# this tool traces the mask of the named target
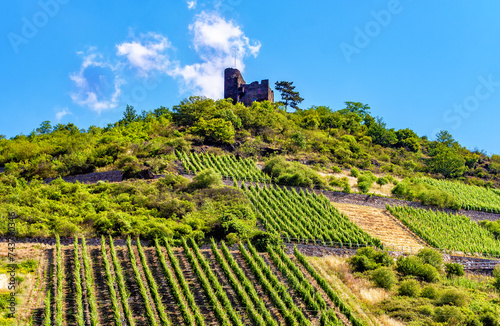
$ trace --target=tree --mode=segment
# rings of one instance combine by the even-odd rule
[[[304,100],[297,91],[294,91],[295,87],[294,85],[293,87],[293,82],[281,81],[280,82],[276,82],[275,87],[277,91],[281,92],[282,103],[284,103],[287,109],[288,105],[295,109],[299,109],[297,105],[303,101]]]
[[[353,102],[347,101],[345,102],[346,108],[342,110],[344,110],[348,112],[356,113],[358,115],[363,119],[365,119],[365,116],[368,115],[368,111],[371,109],[369,105],[358,102]]]
[[[123,114],[123,119],[120,121],[123,121],[125,124],[126,125],[137,120],[139,117],[137,114],[137,113],[133,106],[130,106],[128,104]]]
[[[205,118],[200,118],[190,129],[192,133],[205,137],[205,141],[206,140],[210,142],[222,143],[226,143],[230,144],[234,143],[235,130],[231,122],[225,120],[220,118],[216,118],[208,120],[203,119]]]
[[[452,147],[453,144],[456,143],[452,136],[449,132],[445,130],[441,130],[437,135],[436,133],[436,142],[440,143],[448,147]]]
[[[442,174],[445,178],[453,178],[457,177],[462,176],[467,169],[465,165],[465,161],[464,157],[454,150],[445,146],[441,145],[436,150],[436,154],[430,163],[431,168],[434,173],[438,173]]]
[[[43,121],[40,125],[40,127],[36,129],[37,133],[40,134],[46,134],[50,133],[52,129],[51,122],[49,121]]]

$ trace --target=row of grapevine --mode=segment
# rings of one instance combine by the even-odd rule
[[[188,173],[195,173],[209,168],[213,169],[225,177],[230,177],[236,180],[245,180],[259,182],[263,182],[270,181],[270,177],[265,174],[256,166],[254,160],[238,158],[232,155],[222,155],[190,153],[176,151],[176,154],[185,169]]]
[[[268,247],[268,254],[281,273],[286,276],[292,289],[293,289],[298,293],[305,303],[308,309],[312,311],[316,316],[321,310],[326,308],[326,303],[319,293],[312,286],[305,278],[303,274],[283,251],[281,248],[276,248]]]
[[[106,278],[106,283],[110,296],[113,314],[114,322],[116,326],[123,326],[121,319],[120,308],[119,308],[117,296],[115,288],[115,278],[112,273],[110,263],[107,256],[107,252],[105,244],[106,242],[104,236],[101,237],[101,253],[103,260]]]
[[[83,296],[82,287],[81,270],[79,250],[78,242],[78,238],[75,238],[74,245],[74,266],[73,273],[75,285],[75,291],[76,313],[76,322],[78,326],[85,326],[84,320],[83,311]]]
[[[59,235],[56,238],[56,265],[57,269],[56,274],[56,294],[55,301],[56,305],[55,318],[55,326],[61,326],[63,322],[63,283],[64,275],[62,257],[61,247]]]
[[[170,246],[166,240],[164,240],[165,247],[167,252],[167,255],[170,261],[172,267],[182,290],[182,292],[188,304],[190,309],[194,314],[195,321],[197,326],[204,326],[205,324],[204,320],[195,301],[193,294],[190,290],[187,282],[180,267],[178,259],[175,256]]]
[[[492,233],[467,217],[462,215],[408,207],[396,207],[388,207],[388,209],[393,215],[399,219],[416,234],[432,246],[437,248],[474,253],[488,253],[496,256],[500,255],[500,241],[496,240]]]
[[[494,213],[500,213],[500,194],[499,190],[463,184],[463,183],[445,180],[439,180],[428,178],[422,178],[421,180],[433,186],[442,191],[449,193],[456,199],[457,199],[462,208],[468,210],[476,210]]]
[[[166,279],[169,286],[172,290],[173,295],[176,302],[179,306],[183,319],[187,325],[191,326],[195,326],[196,324],[194,317],[192,313],[189,309],[186,301],[182,293],[178,283],[173,274],[168,266],[164,255],[162,251],[158,240],[155,238],[155,249],[161,265],[163,273]]]
[[[129,326],[135,326],[135,323],[133,319],[131,310],[128,301],[128,291],[127,291],[122,269],[117,256],[113,240],[110,235],[109,241],[110,253],[117,282],[118,282],[118,286],[120,297],[120,299],[123,309],[126,320]]]
[[[276,321],[272,317],[264,302],[257,292],[253,284],[250,280],[246,275],[232,255],[227,247],[223,241],[221,244],[221,250],[224,257],[230,267],[240,283],[244,288],[246,292],[250,297],[254,305],[258,311],[264,318],[267,324],[273,326],[277,326]]]
[[[95,280],[94,280],[92,264],[89,253],[88,253],[85,239],[86,238],[82,237],[82,255],[84,266],[85,280],[87,296],[87,300],[89,305],[90,317],[90,322],[91,326],[95,326],[100,325],[98,316],[98,312],[96,296],[95,291]]]
[[[302,312],[293,301],[286,286],[280,282],[278,278],[260,256],[252,245],[248,243],[248,251],[240,242],[239,247],[240,251],[244,259],[259,282],[263,287],[284,318],[287,325],[310,326],[310,321],[306,319]]]
[[[243,326],[242,318],[236,311],[232,305],[225,291],[214,272],[209,263],[203,255],[200,250],[195,241],[191,238],[190,240],[193,251],[197,260],[208,279],[212,287],[215,291],[217,298],[221,304],[224,308],[233,325],[239,325]]]
[[[242,326],[248,324],[248,319],[252,325],[265,325],[276,326],[280,323],[274,316],[254,283],[223,241],[219,246],[212,238],[211,251],[214,261],[208,260],[193,239],[183,240],[183,254],[202,288],[210,307],[221,325],[234,326]],[[322,320],[324,325],[337,325],[336,316],[328,313],[328,306],[321,293],[310,284],[306,276],[288,255],[279,247],[267,249],[272,262],[270,266],[249,242],[246,246],[239,244],[239,251],[244,262],[269,298],[272,305],[283,318],[286,325],[301,326],[310,326],[311,322],[306,315],[315,315]],[[138,238],[135,247],[128,237],[124,251],[131,268],[130,277],[141,299],[140,306],[148,325],[172,325],[157,283],[158,277],[164,277],[174,300],[172,304],[176,306],[185,325],[194,326],[205,326],[206,322],[192,292],[177,258],[167,239],[155,240],[154,248],[160,274],[154,276],[144,248]],[[73,244],[74,268],[70,273],[74,278],[75,309],[70,309],[76,325],[98,325],[106,320],[99,316],[93,263],[85,238],[81,238],[81,252],[78,237]],[[106,322],[117,326],[128,325],[134,326],[135,322],[130,305],[129,289],[111,236],[108,242],[102,236],[100,248],[102,263],[103,284],[106,290],[105,297],[110,303],[110,317]],[[56,239],[56,261],[53,267],[55,276],[53,284],[54,292],[48,291],[45,302],[45,314],[44,325],[63,324],[63,261],[60,240]],[[223,285],[224,281],[220,277],[226,280],[236,295],[233,303],[229,298],[230,294]],[[275,265],[286,280],[284,284],[271,267]],[[220,276],[212,264],[220,266]],[[294,299],[289,287],[299,296]]]
[[[311,276],[312,276],[329,297],[332,301],[349,320],[353,326],[363,326],[364,324],[353,314],[351,310],[344,302],[340,297],[331,287],[328,283],[309,263],[306,259],[304,255],[298,251],[296,247],[294,249],[294,255]],[[327,318],[331,320],[331,317]]]
[[[142,280],[141,275],[138,268],[136,259],[133,250],[130,237],[127,240],[127,247],[135,281],[138,287],[143,303],[145,309],[146,317],[150,326],[158,326],[155,316],[154,311],[149,301],[149,298],[147,290]]]
[[[184,253],[192,267],[195,274],[198,278],[212,308],[219,322],[223,326],[228,326],[233,325],[225,309],[222,305],[217,296],[215,292],[218,290],[221,290],[220,287],[214,290],[204,271],[202,269],[199,262],[195,256],[191,251],[185,240],[183,240]]]
[[[277,186],[270,185],[262,187],[251,185],[247,188],[243,183],[242,187],[256,210],[258,216],[268,231],[280,234],[286,239],[312,239],[327,242],[366,244],[380,246],[380,241],[370,236],[332,205],[326,197],[309,192],[288,190]]]
[[[217,246],[214,240],[212,239],[211,249],[215,257],[216,262],[221,266],[223,271],[225,275],[232,287],[235,291],[238,297],[243,304],[248,314],[254,325],[263,326],[267,325],[263,317],[257,310],[249,296],[241,284],[233,273],[230,267],[223,257],[219,251]]]

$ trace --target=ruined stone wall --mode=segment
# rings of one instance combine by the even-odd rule
[[[249,107],[254,101],[267,101],[274,102],[274,94],[269,85],[269,80],[262,80],[261,83],[255,82],[250,84],[246,84],[239,70],[232,68],[226,68],[224,74],[224,98],[232,98],[234,103],[240,102]]]

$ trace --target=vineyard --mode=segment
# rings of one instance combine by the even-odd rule
[[[179,151],[175,153],[181,162],[184,168],[187,173],[195,173],[209,168],[213,169],[224,177],[231,178],[238,180],[243,180],[259,182],[266,182],[270,181],[270,177],[265,174],[258,168],[253,160],[238,158],[232,155],[222,155],[204,154],[180,152]]]
[[[193,326],[214,325],[294,325],[298,326],[319,325],[365,325],[330,285],[315,270],[298,250],[289,256],[282,247],[268,247],[267,253],[260,253],[249,243],[238,245],[237,249],[228,247],[224,242],[218,244],[212,240],[210,249],[202,249],[191,239],[181,241],[181,247],[173,247],[165,240],[155,240],[149,247],[128,238],[125,245],[121,239],[118,246],[111,237],[106,240],[103,236],[100,246],[89,246],[84,238],[68,246],[62,246],[58,237],[55,250],[51,250],[54,259],[45,268],[46,280],[44,304],[31,315],[34,325],[146,325],[189,325]]]
[[[427,178],[420,179],[421,180],[439,189],[452,195],[458,202],[463,209],[470,210],[475,210],[493,213],[500,213],[500,194],[499,190],[469,185],[466,185],[462,183],[445,180],[439,180]]]
[[[467,216],[436,211],[420,209],[409,207],[403,207],[396,206],[387,208],[394,216],[398,218],[416,234],[433,247],[471,253],[486,253],[498,256],[500,255],[500,241],[496,240],[494,235],[489,231],[472,221]]]
[[[309,192],[289,190],[270,185],[262,187],[250,185],[248,188],[244,185],[245,192],[255,208],[258,217],[268,231],[277,233],[289,241],[295,239],[305,239],[318,241],[324,243],[337,243],[350,245],[357,244],[381,245],[380,240],[374,238],[360,228],[331,204],[326,197]]]

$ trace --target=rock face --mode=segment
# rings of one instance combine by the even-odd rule
[[[251,106],[254,101],[264,101],[269,100],[272,104],[274,101],[274,94],[269,85],[269,80],[262,80],[261,83],[256,81],[246,85],[246,83],[238,69],[230,68],[226,68],[224,74],[224,98],[229,98],[233,99],[233,103],[241,102],[246,106]]]

